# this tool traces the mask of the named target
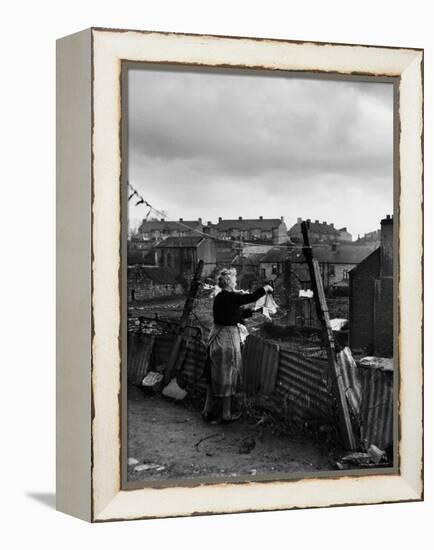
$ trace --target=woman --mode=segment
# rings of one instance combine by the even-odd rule
[[[214,326],[211,332],[208,343],[206,376],[208,383],[206,401],[202,415],[205,421],[215,420],[212,415],[215,398],[221,399],[221,417],[223,422],[230,422],[238,419],[240,415],[236,416],[231,414],[231,401],[241,380],[241,349],[240,334],[238,324],[242,319],[251,315],[251,310],[242,310],[241,306],[255,302],[267,293],[274,291],[270,285],[266,285],[251,293],[240,293],[235,291],[236,283],[236,269],[225,269],[220,272],[217,283],[221,290],[214,299],[213,310]]]

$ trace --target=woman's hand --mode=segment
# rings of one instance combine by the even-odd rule
[[[271,285],[267,284],[265,285],[263,286],[265,287],[263,287],[266,293],[273,293],[274,291],[273,287]]]

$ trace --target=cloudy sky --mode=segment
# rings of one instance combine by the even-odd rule
[[[393,89],[391,84],[303,79],[293,77],[195,71],[134,69],[129,71],[129,116],[128,121],[129,143],[129,180],[152,205],[168,213],[170,219],[196,219],[216,221],[218,217],[228,218],[285,217],[288,228],[300,217],[334,222],[336,227],[347,226],[354,236],[379,228],[380,219],[393,210]],[[147,210],[130,202],[130,218],[143,218]]]

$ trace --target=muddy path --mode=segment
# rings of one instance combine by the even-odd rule
[[[204,424],[196,403],[176,402],[157,394],[147,395],[138,387],[128,387],[128,457],[145,466],[140,472],[136,469],[138,464],[128,466],[128,481],[142,481],[175,479],[216,478],[236,478],[242,476],[257,476],[273,474],[293,474],[336,470],[336,461],[343,451],[329,441],[315,438],[308,434],[299,433],[295,435],[282,428],[282,424],[268,415],[261,417],[249,416],[229,425]]]

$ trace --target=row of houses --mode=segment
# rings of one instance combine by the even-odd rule
[[[213,277],[222,267],[236,267],[241,288],[247,289],[264,281],[273,281],[276,289],[280,288],[285,298],[290,300],[300,296],[300,290],[311,289],[310,276],[301,247],[291,243],[286,246],[240,244],[199,235],[168,237],[160,242],[135,240],[130,241],[128,253],[128,297],[130,301],[180,296],[200,259],[204,262],[203,277]],[[382,222],[376,239],[365,239],[360,242],[349,242],[317,243],[314,247],[314,255],[319,264],[324,288],[328,292],[349,295],[350,311],[350,341],[354,349],[363,349],[368,353],[386,356],[392,356],[393,328],[393,219],[388,215]]]
[[[281,246],[259,243],[243,243],[191,234],[186,236],[168,237],[160,241],[135,239],[130,240],[128,247],[128,265],[152,265],[169,270],[177,280],[188,280],[199,260],[204,261],[203,277],[212,277],[218,269],[226,267],[236,267],[241,285],[247,287],[259,281],[276,281],[283,278],[286,272],[286,291],[291,287],[295,293],[300,289],[309,288],[310,281],[301,247],[291,242]],[[316,257],[319,263],[324,287],[327,291],[335,290],[342,293],[348,293],[350,272],[378,247],[377,241],[365,241],[359,244],[346,241],[329,243],[313,243]]]
[[[184,237],[193,235],[204,234],[219,240],[238,240],[256,243],[273,244],[281,244],[289,242],[302,242],[301,227],[301,218],[288,230],[284,217],[268,219],[261,216],[254,219],[246,219],[240,216],[236,219],[224,219],[219,217],[217,223],[208,222],[204,223],[201,218],[194,220],[185,220],[181,217],[178,221],[154,220],[143,220],[138,229],[137,236],[140,240],[149,241],[160,241],[172,237]],[[311,239],[312,243],[352,242],[352,236],[345,227],[338,229],[331,223],[307,220],[310,224],[311,230]]]

